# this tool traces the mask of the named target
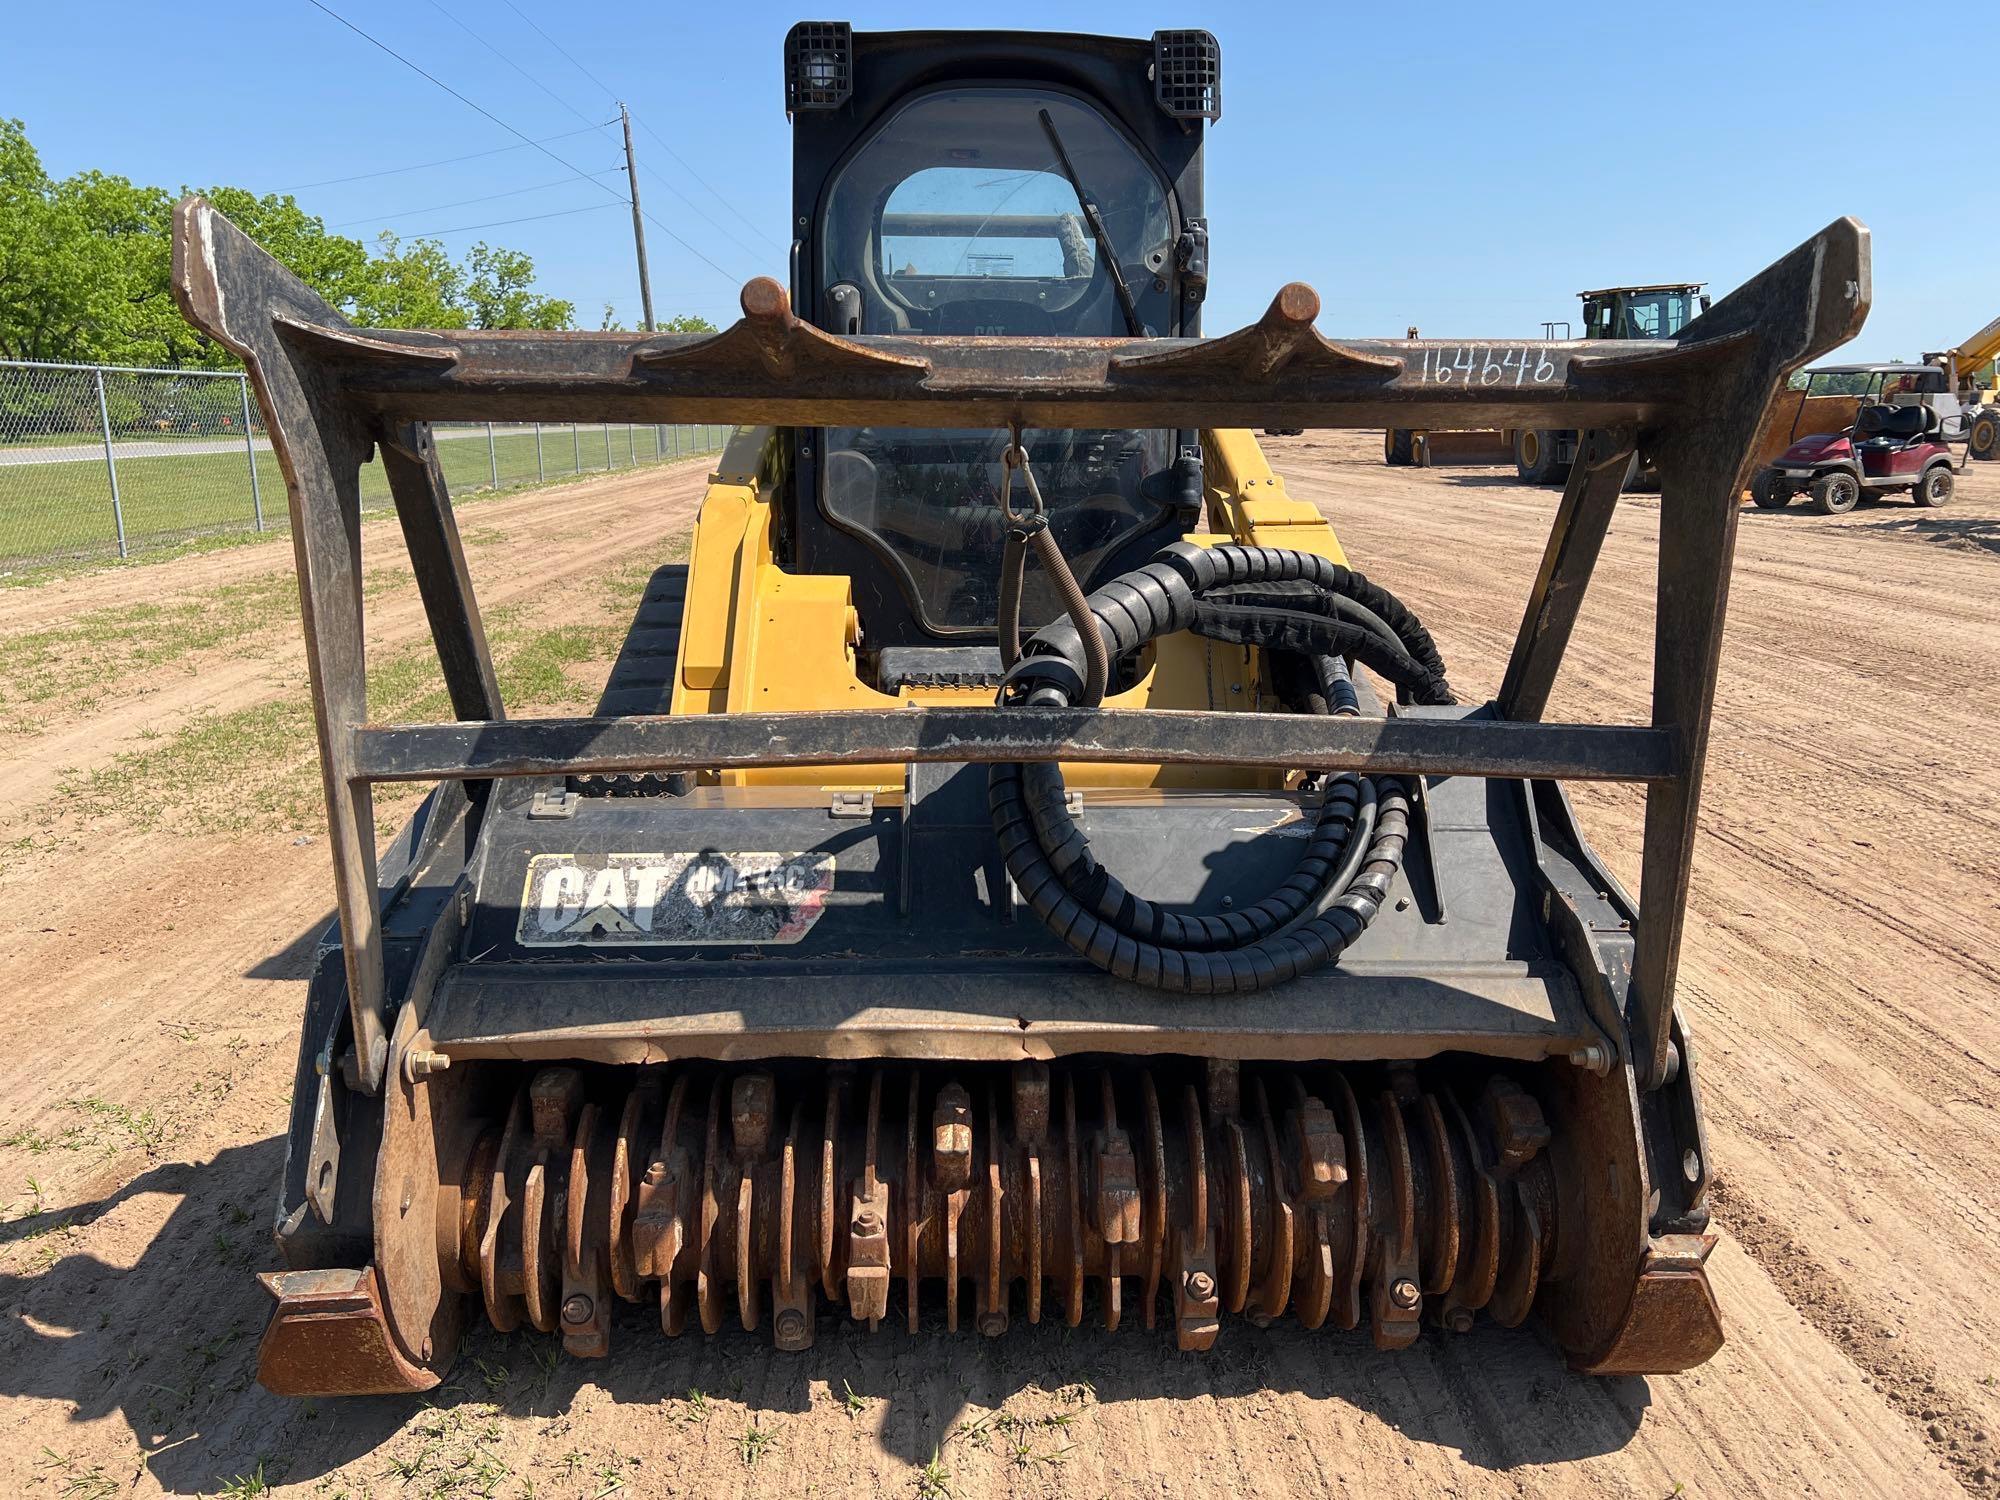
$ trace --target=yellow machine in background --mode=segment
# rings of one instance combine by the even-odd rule
[[[1924,361],[1946,368],[1952,389],[1957,393],[1965,419],[1965,428],[1971,456],[1983,460],[2000,460],[2000,317],[1996,317],[1956,348],[1924,355]]]
[[[1565,484],[1579,450],[1580,434],[1574,430],[1521,429],[1479,430],[1437,430],[1390,428],[1384,434],[1384,462],[1390,466],[1499,465],[1512,461],[1523,484]],[[1709,306],[1711,299],[1702,293],[1705,283],[1671,283],[1612,287],[1580,292],[1584,340],[1639,340],[1671,338]],[[1506,373],[1479,365],[1475,348],[1463,350],[1464,364],[1450,371],[1463,382],[1504,383]],[[1543,323],[1546,337],[1569,339],[1571,330],[1567,319]],[[1627,481],[1638,478],[1642,467],[1636,462]]]

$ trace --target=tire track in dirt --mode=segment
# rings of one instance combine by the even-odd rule
[[[1968,1494],[1987,1500],[2000,1495],[2000,1451],[1988,1431],[1986,1419],[1940,1386],[1938,1371],[1845,1291],[1836,1277],[1784,1227],[1734,1191],[1726,1177],[1714,1181],[1714,1202],[1739,1242],[1778,1284],[1789,1302],[1868,1376],[1870,1384],[1909,1422],[1921,1431],[1930,1447]]]
[[[1997,1416],[1990,1331],[1975,1310],[2000,1292],[1991,1247],[2000,1212],[1989,1164],[2000,1147],[1992,1018],[2000,973],[1980,935],[1994,929],[2000,783],[1991,756],[2000,632],[1990,610],[1993,558],[1881,533],[1745,514],[1740,532],[1681,993],[1702,1052],[1711,1128],[1730,1179],[1813,1244],[1840,1244],[1831,1284],[1927,1343],[1940,1380],[1989,1432]],[[1455,678],[1482,692],[1497,681],[1519,608],[1486,607],[1487,630],[1460,630],[1455,619],[1485,600],[1521,596],[1555,504],[1466,504],[1434,483],[1413,494],[1390,472],[1371,477],[1320,459],[1291,486],[1323,502],[1357,558],[1397,557],[1370,571],[1444,621]],[[1644,721],[1659,500],[1633,497],[1621,506],[1550,713]],[[1633,788],[1573,788],[1600,849],[1630,884],[1644,800]],[[1980,515],[2000,509],[2000,487],[1969,482],[1961,494]],[[1427,560],[1411,585],[1400,564],[1413,555]]]

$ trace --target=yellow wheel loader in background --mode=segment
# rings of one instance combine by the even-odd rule
[[[1201,145],[1221,106],[1214,38],[857,32],[812,22],[785,39],[796,235],[789,282],[752,281],[738,323],[715,335],[356,329],[197,198],[176,211],[175,288],[189,319],[245,359],[287,479],[338,901],[310,986],[275,1232],[282,1261],[259,1377],[279,1393],[418,1392],[443,1378],[469,1318],[560,1333],[570,1353],[739,1322],[794,1350],[888,1321],[1001,1336],[1018,1320],[1138,1324],[1202,1350],[1230,1318],[1366,1329],[1383,1348],[1539,1317],[1581,1370],[1679,1371],[1718,1348],[1696,1060],[1673,1000],[1736,515],[1751,442],[1791,370],[1852,335],[1869,300],[1867,231],[1839,220],[1672,336],[1646,341],[1333,341],[1298,283],[1237,332],[1199,336],[1209,272]],[[702,502],[687,565],[659,561],[595,716],[521,721],[505,714],[428,422],[582,417],[740,423]],[[1349,560],[1320,512],[1288,494],[1246,428],[1576,426],[1580,450],[1496,696],[1459,702],[1438,641],[1398,593],[1422,554]],[[1664,476],[1654,708],[1646,724],[1544,723],[1544,708],[1626,469],[1641,452]],[[381,454],[453,703],[446,723],[379,724],[366,703],[358,472]],[[1583,839],[1562,788],[1573,777],[1646,786],[1643,898],[1628,896]],[[371,789],[407,780],[433,789],[379,858]]]
[[[2000,318],[1996,318],[1955,349],[1924,354],[1924,362],[1946,370],[1948,386],[1958,400],[1970,457],[1989,461],[2000,460]]]

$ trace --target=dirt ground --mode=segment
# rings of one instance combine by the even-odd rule
[[[1731,1341],[1716,1361],[1685,1377],[1578,1379],[1535,1330],[1426,1338],[1408,1353],[1377,1355],[1362,1336],[1229,1326],[1213,1353],[1183,1357],[1161,1335],[1018,1327],[1002,1340],[824,1332],[808,1355],[778,1355],[757,1335],[665,1341],[631,1309],[602,1364],[558,1360],[549,1340],[476,1334],[454,1380],[426,1401],[279,1402],[252,1381],[266,1301],[250,1272],[275,1263],[264,1228],[280,1159],[306,962],[331,896],[283,542],[0,592],[0,1429],[0,1494],[60,1497],[173,1494],[608,1496],[879,1491],[907,1495],[1268,1493],[1617,1496],[2000,1496],[2000,1188],[2000,972],[1991,941],[2000,925],[2000,612],[2000,466],[1983,467],[1939,513],[1890,502],[1845,517],[1745,512],[1682,980],[1718,1161],[1716,1278]],[[587,705],[646,572],[682,545],[702,471],[685,465],[468,506],[464,529],[511,701],[545,709]],[[1409,600],[1432,626],[1465,697],[1494,690],[1556,497],[1485,470],[1387,471],[1372,434],[1273,442],[1291,489],[1324,505],[1358,564]],[[1551,713],[1636,720],[1646,709],[1657,496],[1623,504]],[[439,713],[417,602],[390,522],[367,528],[377,702]],[[1640,799],[1624,789],[1584,788],[1579,798],[1598,845],[1633,885]]]

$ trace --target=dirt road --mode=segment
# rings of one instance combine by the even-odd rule
[[[2000,1253],[2000,1023],[1999,917],[2000,466],[1984,467],[1941,513],[1885,504],[1841,518],[1745,513],[1681,993],[1701,1055],[1719,1173],[1716,1279],[1732,1343],[1691,1376],[1606,1382],[1572,1377],[1538,1334],[1489,1331],[1380,1356],[1359,1336],[1231,1327],[1211,1355],[1179,1356],[1160,1337],[1017,1327],[1006,1339],[825,1335],[810,1355],[775,1355],[754,1335],[664,1342],[631,1311],[602,1365],[555,1361],[546,1340],[475,1335],[457,1378],[428,1402],[279,1403],[252,1384],[269,1195],[278,1170],[306,961],[330,895],[283,543],[0,594],[0,1303],[0,1494],[101,1497],[126,1494],[474,1495],[1184,1493],[2000,1496]],[[683,540],[700,470],[630,474],[468,508],[467,542],[512,701],[548,709],[589,703],[641,580]],[[1555,498],[1482,471],[1385,471],[1371,436],[1278,440],[1273,455],[1294,491],[1325,505],[1353,556],[1422,612],[1467,697],[1494,689]],[[1651,644],[1650,560],[1659,500],[1635,495],[1620,510],[1553,713],[1642,717]],[[438,692],[391,524],[368,532],[376,700],[419,711]],[[1579,797],[1600,849],[1636,884],[1637,796],[1593,787]]]

